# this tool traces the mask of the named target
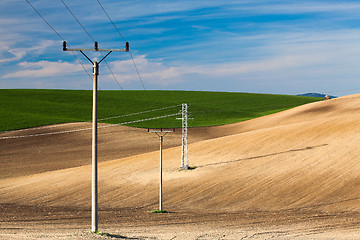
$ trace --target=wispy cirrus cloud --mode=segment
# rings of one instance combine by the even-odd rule
[[[243,91],[294,93],[308,89],[323,92],[325,88],[358,88],[356,79],[360,77],[360,71],[356,64],[360,59],[360,33],[356,24],[359,20],[360,3],[356,1],[309,0],[301,1],[280,0],[270,1],[261,0],[231,1],[208,0],[204,1],[176,0],[135,1],[131,0],[119,1],[103,0],[102,3],[130,45],[135,55],[135,60],[145,85],[153,89],[165,89]],[[57,36],[25,2],[5,0],[0,3],[0,33],[2,37],[0,45],[0,63],[2,83],[18,81],[19,87],[26,81],[37,81],[39,86],[71,87],[72,82],[55,81],[65,76],[69,78],[82,75],[88,78],[72,57],[61,52],[61,44]],[[65,0],[71,9],[102,47],[122,48],[124,44],[121,38],[98,6],[90,5],[81,0],[77,1]],[[60,2],[50,2],[43,0],[33,0],[33,4],[62,36],[73,46],[89,48],[93,43]],[[125,89],[137,89],[141,86],[131,60],[124,55],[112,54],[107,60],[116,76]],[[101,66],[101,81],[105,89],[117,89],[112,76],[105,66]],[[40,85],[41,80],[48,83]]]
[[[291,2],[279,3],[281,4],[275,2],[267,4],[262,7],[257,6],[257,8],[254,12],[262,13],[281,14],[298,14],[315,13],[319,13],[334,12],[340,14],[346,12],[354,12],[360,10],[360,3],[356,1],[340,2],[318,1],[311,1]]]
[[[268,85],[272,83],[273,91],[281,92],[287,85],[292,87],[291,93],[296,93],[296,91],[317,88],[319,92],[331,91],[335,89],[345,89],[356,83],[356,76],[360,76],[357,65],[360,60],[360,49],[357,41],[360,37],[360,31],[346,30],[339,31],[327,31],[326,34],[315,32],[271,33],[239,37],[235,36],[232,40],[227,39],[230,45],[234,41],[238,42],[247,41],[259,41],[261,45],[253,47],[252,55],[247,54],[224,62],[212,61],[193,64],[182,60],[174,61],[167,63],[160,59],[152,59],[145,55],[137,56],[135,60],[145,82],[153,86],[171,87],[173,89],[181,89],[185,86],[195,86],[199,83],[213,82],[203,87],[215,87],[221,84],[225,78],[230,90],[231,84],[237,86],[238,82],[243,82],[242,90],[247,89],[254,91],[253,86],[257,86],[257,92],[265,92],[270,89]],[[130,60],[112,62],[112,66],[121,82],[125,84],[138,81],[135,71]],[[259,82],[251,86],[250,82]],[[246,85],[251,87],[243,87]]]
[[[54,46],[54,41],[50,40],[44,40],[31,47],[13,47],[2,41],[2,43],[0,40],[0,63],[15,61],[23,59],[26,56],[30,54],[34,54],[36,55],[43,54],[50,46]]]

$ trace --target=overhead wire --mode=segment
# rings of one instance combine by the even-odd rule
[[[62,41],[66,41],[65,40],[50,24],[40,13],[29,1],[30,0],[26,0],[26,1],[30,6],[41,18],[57,35]],[[74,18],[91,39],[95,42],[95,40],[92,36],[81,23],[74,13],[71,10],[66,3],[62,0],[61,1],[66,8],[69,12]],[[109,65],[105,59],[105,62],[110,72],[117,83],[121,90],[123,90],[113,71],[111,69]],[[89,77],[92,80],[91,76],[74,52],[70,51],[82,67]],[[139,72],[137,68],[131,53],[130,54],[131,56],[136,70],[137,72],[143,87],[145,90],[145,87],[143,83]],[[114,27],[115,27],[122,38],[124,39],[120,32],[116,27],[114,23],[113,22]],[[104,11],[105,13],[106,11],[105,10],[99,2],[99,3]],[[144,111],[146,112],[150,112],[155,110],[147,110],[149,111]],[[128,116],[133,115],[137,115],[135,114],[131,114]],[[111,18],[107,15],[109,19]],[[117,116],[115,117],[119,117],[121,116]],[[156,119],[158,118],[154,118],[152,119]],[[69,43],[68,46],[70,47]],[[101,52],[100,53],[102,56]]]
[[[144,90],[146,90],[144,83],[138,69],[136,63],[135,65],[135,61],[131,52],[131,50],[129,50],[129,53],[131,57],[133,63],[138,76]]]
[[[64,40],[60,34],[49,24],[46,20],[35,8],[28,0],[26,0],[26,1],[31,7],[42,19],[58,36],[60,39]]]
[[[124,90],[120,84],[117,78],[110,67],[107,61],[104,59],[104,61],[107,67],[114,79],[121,90]],[[100,54],[102,55],[101,51]]]
[[[23,138],[32,137],[44,136],[53,135],[63,134],[68,133],[72,133],[91,130],[93,129],[90,126],[89,128],[85,128],[79,129],[69,130],[53,132],[44,133],[34,134],[25,135],[11,136],[0,137],[0,140],[11,139]],[[171,114],[160,116],[143,119],[130,121],[114,124],[110,124],[102,126],[99,126],[97,127],[98,129],[111,127],[136,123],[153,120],[165,118],[173,116],[180,115],[180,113],[173,113],[175,114]]]
[[[66,3],[62,0],[61,1],[66,8],[69,12],[71,14],[81,27],[87,34],[93,42],[97,42],[96,41],[92,36],[81,23],[74,13],[71,10]],[[119,82],[109,65],[107,61],[105,59],[104,61],[112,76],[121,90],[124,90],[121,86]],[[103,54],[100,52],[99,52],[102,57],[103,57]]]
[[[49,23],[31,3],[27,0],[26,1],[30,6],[40,17],[57,35],[61,40],[65,41],[65,39],[52,27]],[[84,66],[81,62],[79,58],[77,57],[75,53],[71,52],[83,69],[91,79],[91,76]]]
[[[82,122],[76,122],[68,123],[64,123],[53,125],[42,126],[36,127],[32,127],[23,129],[13,130],[4,131],[0,132],[0,134],[5,133],[12,132],[14,131],[19,132],[35,130],[47,129],[61,127],[64,125],[76,125],[85,123],[91,121],[86,121]]]
[[[69,133],[73,133],[83,131],[91,130],[93,128],[84,128],[80,129],[68,130],[62,131],[50,132],[46,133],[32,134],[16,136],[8,136],[0,137],[0,140],[21,138],[41,136],[53,135]],[[138,120],[128,121],[120,123],[103,125],[104,126],[98,126],[98,128],[104,128],[135,123],[147,121],[159,119],[168,117],[180,115],[181,111],[180,112],[171,114],[148,118]],[[107,120],[117,118],[130,116],[137,115],[144,113],[153,112],[177,107],[182,105],[180,104],[156,109],[155,109],[134,113],[117,116],[99,119],[100,120]],[[52,126],[45,126],[26,129],[17,130],[16,132],[22,131],[42,129],[60,127],[64,125],[71,124],[80,124],[85,122],[79,122],[77,123],[66,123],[58,125]],[[360,98],[359,96],[355,96],[351,97],[343,98],[338,98],[332,99],[335,101],[346,101],[351,100],[355,98]],[[261,107],[292,107],[289,105],[284,106],[276,105],[262,105]],[[258,108],[259,106],[255,107],[243,108],[240,110],[248,110]],[[5,134],[13,131],[5,131],[0,134]],[[194,111],[198,113],[201,111]]]
[[[65,41],[65,40],[49,23],[31,3],[27,0],[26,1],[31,7],[41,18],[57,35],[61,40]],[[71,10],[66,3],[62,0],[61,1],[66,8],[69,12],[74,18],[91,39],[95,42],[95,40],[92,36],[81,23],[74,13]],[[106,65],[110,72],[112,76],[116,82],[118,86],[121,90],[124,90],[118,80],[116,76],[109,65],[107,61],[105,60]],[[86,72],[90,79],[92,79],[91,75],[89,73],[74,52],[71,52],[73,56],[74,56],[85,72]],[[139,73],[137,67],[135,66],[136,71],[138,72],[138,76],[141,78]],[[142,83],[144,90],[145,88],[143,82]],[[101,55],[103,56],[104,55],[100,52]],[[122,36],[120,32],[118,33]],[[71,46],[68,43],[69,47]],[[130,52],[131,58],[132,56]]]
[[[62,0],[61,1],[63,4],[74,18],[79,24],[82,28],[93,41],[95,42],[95,40],[85,28],[80,22],[73,12],[72,12],[65,2]]]
[[[154,109],[144,111],[133,113],[115,116],[104,118],[98,119],[98,121],[102,121],[107,120],[124,117],[126,117],[143,114],[146,113],[159,111],[167,109],[169,109],[181,106],[181,104],[177,104],[177,105],[170,106]],[[48,129],[52,128],[63,127],[64,125],[68,126],[69,125],[76,125],[85,123],[89,123],[92,121],[90,120],[87,121],[79,122],[65,123],[53,125],[44,126],[36,127],[29,128],[16,130],[16,132],[20,132],[37,130]],[[11,131],[4,131],[0,132],[0,134],[4,133],[13,132],[13,130],[9,130]],[[178,114],[180,113],[176,113],[174,114]]]
[[[113,119],[118,118],[132,116],[141,114],[146,113],[158,111],[167,109],[174,108],[182,105],[180,104],[176,105],[175,105],[161,108],[149,110],[144,111],[135,113],[128,114],[116,116],[110,117],[99,119],[97,120],[101,121]]]
[[[116,26],[103,6],[100,2],[101,1],[97,0],[98,3],[105,14],[116,30],[122,39],[126,42],[125,38],[124,37]],[[129,54],[131,58],[135,69],[137,73],[139,79],[144,90],[146,90],[144,83],[137,66],[136,64],[133,56],[131,50],[129,50]]]
[[[108,14],[101,3],[99,2],[101,1],[97,0],[98,3],[104,12],[105,14],[108,18],[119,34],[124,41],[126,42],[125,38],[123,36],[118,29]]]

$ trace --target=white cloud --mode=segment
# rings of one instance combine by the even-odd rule
[[[351,2],[331,3],[322,1],[323,2],[305,2],[307,1],[299,3],[299,2],[294,3],[280,4],[273,4],[270,6],[266,6],[266,8],[262,8],[261,11],[265,11],[275,13],[284,13],[288,14],[303,13],[330,12],[354,11],[358,11],[360,9],[360,5],[359,3]]]
[[[157,84],[163,86],[167,86],[173,84],[182,80],[181,76],[182,74],[179,68],[172,66],[166,66],[159,60],[151,60],[147,59],[145,55],[140,55],[142,56],[137,56],[134,60],[142,78],[146,83]],[[115,73],[118,80],[123,83],[137,81],[139,81],[135,68],[133,64],[132,60],[127,60],[123,61],[119,61],[111,62],[113,72]],[[108,75],[108,79],[112,77],[111,75]]]
[[[161,0],[147,1],[136,1],[130,0],[118,1],[104,0],[103,5],[126,38],[142,55],[136,56],[135,60],[145,85],[149,85],[153,88],[190,89],[199,81],[198,89],[202,89],[200,85],[212,81],[213,85],[205,85],[204,89],[238,90],[233,88],[239,81],[252,80],[242,85],[257,91],[257,87],[266,81],[276,86],[285,83],[301,83],[311,86],[325,79],[331,79],[331,85],[336,85],[348,81],[357,87],[355,80],[360,74],[356,64],[360,61],[359,32],[356,28],[360,3],[356,1],[307,0],[303,1],[277,1],[254,0],[240,1],[236,0],[224,1],[213,0],[205,1],[180,0],[168,1]],[[74,83],[59,81],[55,78],[67,75],[66,79],[78,78],[82,69],[74,60],[71,55],[61,54],[61,43],[46,39],[57,39],[56,35],[26,3],[7,0],[0,3],[2,16],[0,22],[0,63],[2,79],[15,87],[23,87],[25,82],[31,82],[48,87],[71,87]],[[44,0],[34,1],[35,6],[47,20],[72,46],[87,47],[93,44],[59,1],[48,3]],[[117,46],[119,37],[100,8],[93,9],[80,0],[67,3],[83,24],[102,46]],[[131,60],[109,62],[119,82],[125,85],[123,89],[136,88],[139,80]],[[103,62],[100,72],[100,81],[115,83]],[[56,54],[66,62],[58,62]],[[36,44],[30,45],[35,38]],[[110,35],[111,28],[115,36]],[[294,91],[289,87],[287,91]],[[52,81],[53,85],[46,83]]]
[[[31,79],[41,77],[49,77],[69,75],[78,72],[82,71],[81,66],[71,63],[59,61],[58,62],[42,61],[37,62],[22,62],[17,65],[26,70],[20,70],[12,73],[8,73],[2,76],[2,78],[27,78]]]
[[[2,63],[16,61],[23,59],[26,55],[33,54],[38,55],[44,53],[48,47],[53,46],[54,46],[55,42],[56,41],[48,40],[44,40],[34,46],[25,48],[26,47],[13,47],[4,42],[0,42],[0,58],[1,56],[0,63]]]
[[[168,14],[171,13],[177,13],[191,11],[199,9],[216,7],[225,6],[230,6],[235,4],[239,4],[239,1],[233,0],[224,1],[212,0],[203,1],[183,0],[163,1],[165,0],[147,1],[134,1],[131,0],[127,1],[114,1],[110,3],[103,2],[102,4],[112,18],[120,21],[147,16]],[[147,19],[151,23],[164,21],[164,17],[159,17],[155,18],[152,17],[151,19]],[[85,13],[88,19],[99,19],[99,15],[93,15]],[[253,3],[255,1],[241,1],[241,4]]]
[[[182,85],[190,86],[198,81],[204,81],[204,79],[230,79],[234,82],[243,79],[261,80],[266,79],[274,81],[273,84],[296,83],[302,82],[304,86],[314,86],[321,85],[325,89],[324,82],[331,80],[336,85],[336,79],[348,79],[352,81],[355,76],[360,76],[356,63],[360,61],[360,51],[357,40],[360,36],[360,32],[347,30],[341,31],[329,31],[325,33],[310,32],[262,34],[240,38],[228,39],[229,44],[233,41],[255,40],[262,44],[253,48],[253,57],[245,56],[225,62],[200,62],[192,63],[183,59],[169,63],[160,59],[150,59],[144,55],[138,56],[135,60],[145,85],[150,84],[161,87],[177,88]],[[113,69],[121,83],[139,81],[131,60],[112,62]],[[201,54],[201,52],[192,52],[193,55]]]

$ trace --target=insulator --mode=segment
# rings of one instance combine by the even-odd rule
[[[129,42],[126,42],[126,51],[129,52]]]
[[[98,51],[98,42],[95,41],[94,46],[95,50]]]
[[[66,51],[67,49],[67,45],[66,41],[63,41],[63,51]]]

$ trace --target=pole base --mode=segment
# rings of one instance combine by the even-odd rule
[[[179,171],[180,169],[180,171],[185,170],[193,170],[197,168],[196,166],[183,166],[185,167],[180,167]]]
[[[152,211],[152,213],[170,213],[168,211],[164,210],[156,210]]]
[[[189,166],[182,166],[184,167],[180,167],[179,170],[188,170],[189,168]]]

